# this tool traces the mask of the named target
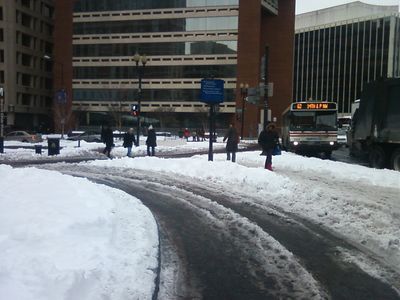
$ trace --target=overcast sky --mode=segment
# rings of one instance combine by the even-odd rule
[[[354,0],[323,0],[325,1],[319,0],[296,0],[296,14],[299,14],[307,12],[325,8],[343,4],[354,2]],[[364,0],[360,1],[368,4],[387,5],[399,5],[400,0]]]

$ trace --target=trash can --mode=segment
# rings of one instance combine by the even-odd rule
[[[0,137],[0,153],[4,153],[4,137]]]
[[[35,153],[38,154],[42,154],[42,145],[36,145],[34,146],[35,150]]]
[[[60,152],[60,139],[58,138],[48,138],[48,154],[49,156],[54,155],[58,155]]]

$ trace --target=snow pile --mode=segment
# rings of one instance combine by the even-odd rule
[[[33,169],[14,169],[0,164],[0,189],[2,193],[0,204],[0,294],[2,299],[50,299],[151,299],[155,276],[154,270],[157,266],[158,245],[157,226],[149,210],[136,199],[120,191],[92,183],[87,180],[63,175],[56,172]]]

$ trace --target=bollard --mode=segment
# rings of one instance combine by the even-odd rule
[[[48,156],[56,155],[60,154],[60,139],[58,138],[48,138]]]
[[[42,145],[36,145],[34,146],[35,150],[35,153],[38,154],[42,154]]]

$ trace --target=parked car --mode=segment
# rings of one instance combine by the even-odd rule
[[[82,140],[88,142],[101,142],[101,135],[99,132],[91,131],[72,131],[68,136],[67,140],[71,140],[75,141]]]
[[[6,141],[12,141],[29,142],[34,143],[38,142],[42,142],[43,140],[41,136],[42,135],[32,134],[25,131],[13,131],[9,133],[4,137],[5,142]]]

